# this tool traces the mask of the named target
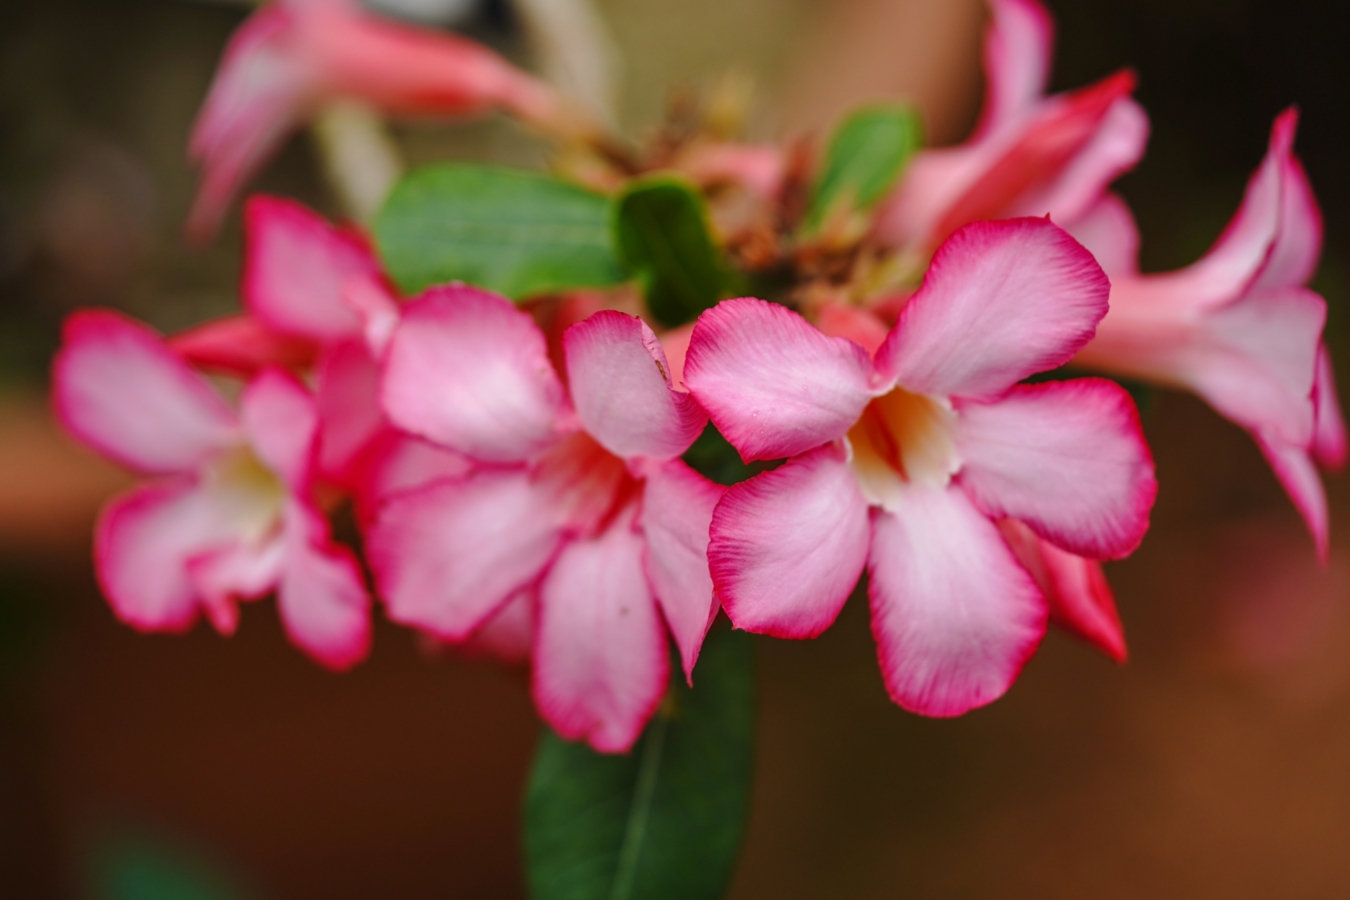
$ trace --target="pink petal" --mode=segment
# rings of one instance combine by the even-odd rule
[[[707,480],[679,460],[647,467],[640,522],[646,540],[644,561],[649,581],[679,650],[687,680],[692,686],[692,674],[703,640],[719,609],[713,590],[707,555],[710,526],[714,509],[725,492],[724,488]]]
[[[1004,519],[997,524],[1020,563],[1033,578],[1045,596],[1051,621],[1100,650],[1117,663],[1124,663],[1128,655],[1123,629],[1111,589],[1103,574],[1100,562],[1072,554],[1042,540],[1027,525],[1012,519]]]
[[[975,505],[992,518],[1012,517],[1024,521],[1040,536],[1073,553],[1098,559],[1125,557],[1142,541],[1157,488],[1152,461],[1132,398],[1119,385],[1101,378],[1016,386],[1006,396],[991,404],[970,403],[958,406],[957,451],[962,461],[959,481]]]
[[[63,424],[73,435],[113,459],[135,470],[151,473],[183,472],[193,469],[237,439],[237,430],[233,413],[205,379],[172,353],[154,331],[117,313],[105,310],[84,310],[71,315],[65,322],[63,346],[53,364],[53,403]]]
[[[631,514],[625,514],[597,538],[575,541],[564,548],[541,584],[532,684],[535,701],[543,717],[564,739],[583,739],[600,752],[623,752],[629,749],[662,699],[669,677],[669,664],[662,622],[647,584],[642,560],[644,541],[631,527]]]
[[[1020,566],[993,523],[975,509],[958,487],[939,488],[918,483],[911,485],[894,511],[875,510],[869,567],[872,626],[886,687],[893,701],[911,711],[931,716],[955,716],[989,703],[1005,693],[1037,647],[1046,629],[1047,603],[1026,571]]]
[[[845,338],[860,346],[870,355],[875,354],[889,334],[889,329],[884,321],[870,309],[836,302],[828,302],[821,305],[814,315],[814,322],[821,332],[829,336]]]
[[[731,487],[717,506],[711,523],[708,556],[716,593],[736,628],[785,638],[817,637],[834,621],[856,583],[866,560],[869,537],[867,506],[840,448],[829,445],[792,459],[782,466]]]
[[[685,362],[695,323],[689,323],[662,333],[659,338],[662,349],[667,359],[671,384],[681,390],[687,390],[683,376]]]
[[[361,319],[368,352],[375,358],[383,358],[401,315],[398,299],[386,284],[382,278],[371,275],[351,277],[345,281],[343,291],[343,302],[356,311]]]
[[[331,540],[327,522],[318,511],[302,503],[292,503],[287,513],[285,562],[281,575],[277,599],[283,625],[292,642],[330,669],[345,670],[366,657],[371,643],[370,599],[354,553]]]
[[[236,600],[260,598],[274,589],[279,579],[285,554],[285,545],[275,534],[260,540],[237,540],[222,547],[191,556],[187,564],[189,577],[205,613],[219,633],[232,635],[237,628],[239,614]]]
[[[779,146],[728,142],[706,142],[697,144],[679,159],[679,168],[700,184],[714,186],[726,184],[740,185],[766,200],[772,201],[778,198],[787,168],[786,154]]]
[[[843,436],[856,420],[873,395],[873,369],[865,351],[849,340],[824,336],[796,313],[781,306],[754,299],[727,300],[702,314],[696,322],[685,363],[684,380],[695,397],[703,405],[718,428],[746,461],[790,457]]]
[[[306,107],[320,90],[320,76],[313,64],[294,51],[294,10],[291,4],[275,3],[258,10],[232,35],[206,99],[192,128],[188,155],[204,169],[187,225],[188,234],[200,241],[213,236],[229,202],[241,185],[255,174],[298,125]]]
[[[101,514],[94,537],[94,556],[98,582],[120,620],[142,631],[183,631],[193,623],[198,610],[199,595],[190,576],[189,563],[194,557],[233,544],[238,530],[225,509],[212,494],[188,478],[144,484],[110,501]]]
[[[1319,465],[1335,471],[1344,467],[1350,447],[1348,447],[1346,426],[1339,403],[1334,372],[1329,354],[1324,344],[1319,348],[1313,395],[1316,419],[1312,453]]]
[[[225,375],[248,378],[265,366],[272,365],[290,369],[303,369],[312,365],[318,351],[314,343],[306,339],[279,334],[266,326],[253,316],[241,315],[214,320],[169,337],[166,342],[169,348],[193,366]]]
[[[1275,156],[1279,164],[1281,189],[1278,232],[1256,282],[1258,287],[1305,286],[1315,273],[1322,248],[1323,230],[1322,215],[1304,167],[1291,150],[1298,121],[1297,110],[1291,107],[1278,117],[1273,128],[1270,155]]]
[[[241,398],[241,417],[250,442],[259,459],[281,478],[294,492],[308,491],[317,444],[319,421],[313,396],[294,376],[275,368],[264,369],[245,389]]]
[[[643,456],[667,460],[685,452],[706,425],[707,415],[690,395],[671,386],[668,362],[652,330],[637,317],[609,310],[601,311],[570,327],[562,337],[571,397],[583,426],[602,445],[619,457]]]
[[[473,462],[461,454],[416,437],[389,428],[375,440],[356,468],[350,488],[357,506],[357,517],[360,522],[370,522],[384,501],[395,494],[407,491],[439,481],[465,479],[474,469]]]
[[[355,477],[363,455],[387,427],[380,401],[380,367],[363,341],[349,340],[333,345],[325,354],[317,372],[315,401],[320,421],[320,471],[338,484],[350,485]]]
[[[1133,276],[1138,274],[1139,233],[1133,215],[1123,200],[1115,193],[1106,193],[1079,217],[1066,227],[1071,235],[1090,251],[1106,273],[1113,278],[1119,275]]]
[[[557,551],[562,530],[546,505],[548,498],[524,471],[489,471],[455,482],[438,482],[393,497],[382,508],[367,537],[367,556],[392,620],[423,629],[451,642],[466,639],[514,593],[534,583]]]
[[[984,45],[984,64],[986,76],[986,98],[980,126],[980,134],[996,130],[1021,118],[1040,100],[1047,84],[1054,42],[1054,21],[1037,0],[990,0],[991,22],[986,31]]]
[[[1135,166],[1143,156],[1150,130],[1147,115],[1135,101],[1122,95],[1110,102],[1105,111],[1092,125],[1090,136],[1045,184],[1027,192],[1007,208],[1009,215],[1049,215],[1072,231],[1072,224],[1091,209],[1105,194],[1110,184]],[[1120,90],[1125,88],[1122,80]]]
[[[1277,477],[1301,515],[1314,539],[1319,559],[1326,565],[1329,551],[1329,516],[1325,491],[1307,450],[1297,445],[1287,443],[1257,432],[1253,436]]]
[[[362,335],[363,323],[356,310],[344,301],[344,287],[350,278],[379,279],[379,266],[365,242],[350,232],[334,228],[318,215],[292,200],[256,194],[245,205],[245,241],[242,286],[244,303],[253,314],[277,332],[304,337],[322,343]]]
[[[1110,282],[1090,254],[1060,228],[1041,218],[975,223],[959,230],[939,248],[923,284],[901,313],[899,322],[877,354],[877,369],[911,391],[938,396],[960,396],[978,399],[995,397],[1024,377],[1062,365],[1092,337],[1097,324],[1106,313]]]
[[[562,386],[548,358],[545,337],[527,314],[515,308],[507,298],[462,285],[433,288],[409,304],[388,348],[383,395],[385,411],[400,428],[486,461],[507,462],[527,459],[554,441],[565,402]]]

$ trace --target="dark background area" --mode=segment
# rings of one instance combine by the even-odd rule
[[[423,651],[410,633],[381,623],[372,659],[345,677],[323,673],[286,644],[270,602],[246,607],[239,635],[226,642],[201,626],[184,638],[144,637],[116,624],[92,583],[87,537],[97,503],[123,478],[55,436],[40,395],[62,316],[76,306],[107,303],[172,329],[233,308],[239,246],[237,217],[208,251],[189,253],[178,238],[193,179],[181,156],[188,127],[239,8],[165,1],[53,2],[0,6],[0,897],[115,896],[116,879],[146,872],[209,871],[248,896],[279,899],[520,897],[518,805],[537,727],[521,675]],[[1350,494],[1331,476],[1333,542],[1330,566],[1320,570],[1299,520],[1247,437],[1189,397],[1159,394],[1145,422],[1162,484],[1152,532],[1135,557],[1110,567],[1133,657],[1123,668],[1054,633],[1006,699],[956,721],[926,721],[891,706],[881,686],[863,604],[851,603],[836,627],[814,643],[760,642],[761,715],[755,805],[734,898],[1045,897],[1327,898],[1350,894],[1350,544],[1343,538]],[[1331,304],[1330,345],[1347,372],[1350,352],[1343,335],[1350,254],[1347,113],[1350,33],[1340,4],[1259,0],[1060,0],[1056,88],[1075,87],[1131,64],[1154,127],[1147,159],[1120,184],[1141,222],[1145,270],[1182,266],[1202,254],[1235,209],[1279,110],[1296,101],[1303,112],[1298,145],[1326,214],[1327,241],[1317,285]],[[720,61],[741,58],[771,82],[802,37],[803,1],[701,0],[683,5],[688,27],[657,46],[623,44],[633,62],[629,96],[659,97],[661,83],[713,74]],[[524,151],[510,127],[491,122],[466,128],[403,125],[398,132],[410,157],[518,158]],[[258,183],[332,212],[305,139],[295,140]],[[621,40],[650,33],[660,5],[647,0],[603,2]],[[500,21],[478,21],[479,32],[510,52],[516,45]],[[629,119],[650,121],[655,101],[626,104]]]

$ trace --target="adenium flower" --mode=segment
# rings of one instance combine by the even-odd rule
[[[727,300],[698,318],[685,361],[684,382],[745,460],[787,459],[783,465],[729,488],[712,517],[708,558],[717,595],[736,627],[781,637],[811,638],[830,626],[866,567],[873,627],[886,686],[895,703],[928,715],[951,716],[987,703],[1004,693],[1039,643],[1047,623],[1046,587],[1066,572],[1042,566],[1039,546],[1011,548],[999,525],[1011,519],[1054,548],[1094,560],[1124,557],[1142,540],[1156,488],[1151,459],[1129,394],[1112,382],[1094,379],[1019,385],[1024,378],[1063,364],[1088,340],[1107,309],[1108,281],[1088,251],[1045,219],[1017,219],[966,225],[939,247],[926,278],[874,355],[846,338],[827,336],[784,307],[751,299]]]
[[[282,622],[292,641],[322,663],[336,669],[347,668],[366,656],[371,638],[368,596],[354,554],[331,540],[328,523],[312,496],[319,420],[313,397],[294,377],[276,368],[263,368],[243,389],[237,412],[150,329],[109,310],[74,313],[66,322],[64,344],[54,363],[54,401],[58,415],[69,432],[101,453],[152,480],[111,501],[102,512],[94,540],[98,581],[119,618],[142,631],[183,631],[202,613],[225,635],[234,632],[238,621],[237,602],[276,591]]]
[[[1305,172],[1292,149],[1298,115],[1291,109],[1275,120],[1267,156],[1250,181],[1240,209],[1211,250],[1191,267],[1165,274],[1138,275],[1132,255],[1113,271],[1109,311],[1093,339],[1077,355],[1074,362],[1108,372],[1190,390],[1252,435],[1309,526],[1321,555],[1328,551],[1328,519],[1325,495],[1313,461],[1335,469],[1344,464],[1347,444],[1329,359],[1321,340],[1326,313],[1325,300],[1305,287],[1317,267],[1322,235],[1321,216]],[[1127,210],[1114,227],[1120,236],[1111,242],[1120,247],[1138,241]]]
[[[213,234],[231,197],[306,119],[326,102],[344,98],[364,102],[385,113],[399,115],[473,116],[500,109],[544,128],[562,122],[558,99],[546,85],[517,69],[490,50],[470,40],[437,31],[411,27],[364,12],[354,0],[274,0],[250,16],[231,39],[190,137],[189,156],[203,168],[202,180],[188,223],[188,232],[200,238]]]
[[[242,296],[245,315],[211,322],[170,338],[170,346],[188,361],[208,369],[246,377],[267,365],[288,367],[313,377],[320,422],[318,471],[326,482],[353,493],[362,518],[366,518],[384,494],[446,473],[464,473],[468,464],[463,458],[391,428],[379,403],[379,364],[400,313],[398,301],[364,235],[350,227],[335,227],[296,201],[256,194],[245,203]]]
[[[1105,194],[1106,185],[1138,162],[1149,135],[1145,112],[1129,97],[1136,81],[1130,72],[1118,72],[1087,88],[1048,97],[1044,96],[1052,57],[1054,24],[1048,12],[1035,0],[989,0],[991,18],[984,45],[986,100],[976,131],[967,142],[956,147],[919,151],[911,160],[898,186],[879,211],[873,233],[882,244],[904,250],[921,262],[954,230],[975,220],[1047,214],[1077,237],[1078,223],[1104,214],[1099,205],[1119,202]]]
[[[705,555],[712,509],[723,491],[678,460],[706,424],[707,416],[688,394],[672,386],[668,361],[653,333],[640,319],[615,311],[599,311],[563,334],[565,383],[550,361],[546,337],[530,316],[500,296],[459,284],[430,290],[406,306],[388,347],[383,392],[385,408],[394,425],[470,457],[475,469],[464,477],[443,479],[389,498],[368,537],[367,552],[390,617],[449,642],[461,642],[499,609],[522,596],[537,604],[532,673],[533,695],[544,718],[565,738],[583,738],[600,751],[622,751],[632,745],[663,695],[668,679],[666,628],[673,634],[687,677],[691,675],[702,641],[717,609]]]

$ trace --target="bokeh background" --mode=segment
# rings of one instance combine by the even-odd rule
[[[517,812],[537,727],[522,675],[424,651],[409,633],[381,623],[371,660],[344,677],[325,674],[287,645],[270,603],[247,606],[239,635],[226,641],[200,626],[185,638],[143,637],[116,624],[92,583],[88,534],[98,504],[126,479],[59,435],[44,406],[46,366],[65,313],[91,303],[119,307],[172,330],[233,309],[240,253],[237,216],[208,250],[189,252],[179,234],[194,178],[182,158],[186,133],[226,37],[247,11],[241,6],[169,0],[53,0],[0,6],[0,897],[128,898],[181,883],[201,898],[508,898],[522,896]],[[1053,632],[1006,699],[956,721],[925,721],[886,701],[861,603],[814,643],[759,642],[761,713],[754,806],[733,898],[1048,897],[1320,898],[1350,896],[1350,494],[1333,476],[1331,563],[1320,569],[1300,522],[1247,437],[1191,398],[1158,392],[1145,412],[1162,488],[1149,538],[1131,560],[1110,566],[1132,654],[1123,668]],[[1304,0],[1050,0],[1061,27],[1054,86],[1076,87],[1130,64],[1154,126],[1147,159],[1120,184],[1142,224],[1145,270],[1184,266],[1203,252],[1235,209],[1275,114],[1295,101],[1304,112],[1298,145],[1325,210],[1328,239],[1316,285],[1330,303],[1329,344],[1349,372],[1350,198],[1347,25],[1340,5]],[[620,119],[636,132],[655,123],[671,85],[706,85],[730,68],[752,75],[762,89],[750,128],[761,138],[823,126],[850,100],[908,91],[922,102],[937,141],[959,140],[978,107],[980,3],[971,0],[601,0],[625,62]],[[411,162],[451,157],[536,162],[539,152],[505,123],[397,126],[396,135]],[[269,169],[257,185],[335,211],[303,135]],[[525,54],[508,4],[464,2],[458,26],[516,56]]]

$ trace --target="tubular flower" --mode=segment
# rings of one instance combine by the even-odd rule
[[[202,239],[213,234],[232,195],[278,150],[283,141],[325,102],[345,98],[361,101],[389,114],[472,116],[500,109],[543,127],[560,121],[558,101],[550,89],[483,46],[457,36],[402,25],[362,11],[354,0],[275,0],[250,16],[230,40],[207,98],[193,127],[188,155],[203,168],[201,184],[188,223],[188,232]]]
[[[546,337],[531,318],[500,296],[465,286],[434,288],[407,306],[388,347],[382,398],[394,425],[470,457],[475,471],[463,477],[444,479],[394,496],[384,505],[367,541],[370,559],[390,617],[450,642],[461,642],[504,605],[524,596],[537,605],[533,657],[533,693],[542,715],[564,738],[584,738],[601,751],[622,751],[632,745],[663,695],[668,679],[665,631],[669,626],[689,677],[716,607],[706,561],[708,526],[721,490],[677,459],[706,425],[707,416],[688,394],[672,387],[668,362],[652,331],[638,318],[606,310],[570,327],[562,337],[566,386],[549,360]]]
[[[1100,216],[1099,204],[1118,202],[1104,194],[1106,186],[1140,159],[1149,133],[1145,112],[1129,97],[1136,81],[1130,72],[1118,72],[1085,89],[1045,97],[1053,46],[1053,20],[1037,0],[989,0],[992,16],[985,40],[986,100],[976,132],[966,143],[952,148],[922,151],[911,160],[900,184],[879,212],[874,234],[881,243],[907,251],[922,261],[955,229],[979,219],[1048,214],[1077,236],[1077,223]]]
[[[1276,119],[1267,156],[1249,183],[1241,208],[1212,249],[1191,267],[1165,274],[1137,275],[1131,258],[1113,277],[1109,311],[1095,337],[1074,359],[1085,366],[1193,391],[1224,416],[1250,431],[1307,523],[1323,556],[1328,548],[1327,500],[1312,460],[1334,468],[1342,465],[1346,454],[1346,434],[1336,397],[1329,357],[1320,342],[1326,313],[1325,300],[1305,287],[1314,272],[1320,252],[1322,227],[1320,214],[1304,169],[1292,150],[1298,115],[1291,109]],[[1122,234],[1134,231],[1128,216],[1117,227]]]
[[[108,310],[78,312],[66,321],[64,344],[54,363],[54,399],[58,415],[72,435],[114,460],[155,479],[111,501],[101,515],[94,540],[98,580],[118,617],[143,631],[180,631],[190,627],[200,610],[222,634],[233,633],[238,621],[237,603],[276,590],[282,622],[292,641],[322,663],[336,669],[347,668],[366,656],[370,644],[369,599],[354,554],[331,540],[327,521],[312,497],[319,420],[312,395],[291,376],[276,368],[264,368],[245,386],[237,413],[149,329]]]
[[[334,227],[302,205],[286,199],[255,194],[246,204],[244,213],[243,316],[212,322],[171,338],[170,345],[187,360],[202,367],[247,377],[265,365],[285,366],[313,375],[320,423],[318,470],[326,482],[353,492],[361,518],[366,518],[385,493],[446,473],[461,473],[467,465],[462,458],[391,428],[379,404],[379,363],[400,313],[399,304],[364,236],[353,229]]]
[[[1061,573],[1010,546],[999,526],[1007,519],[1053,548],[1096,560],[1127,555],[1143,537],[1157,484],[1132,401],[1118,385],[1097,378],[1019,386],[1019,380],[1064,363],[1088,340],[1107,309],[1107,279],[1087,251],[1046,219],[1018,219],[965,226],[938,249],[926,278],[874,355],[846,338],[825,336],[786,308],[750,299],[726,301],[699,317],[689,346],[683,380],[745,460],[787,459],[784,464],[729,489],[712,516],[708,557],[718,598],[737,627],[791,639],[817,636],[833,622],[864,568],[868,568],[872,624],[887,689],[897,704],[928,715],[951,716],[987,703],[1004,693],[1040,641],[1047,621],[1047,593]]]

